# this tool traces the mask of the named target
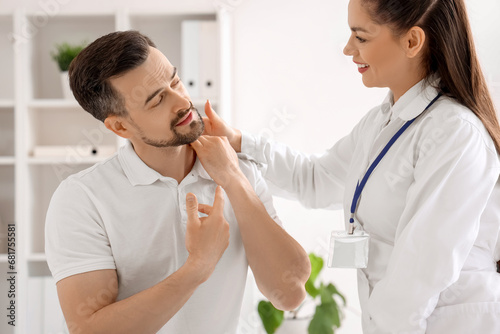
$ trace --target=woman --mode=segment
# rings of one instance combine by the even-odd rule
[[[352,33],[343,53],[354,58],[366,87],[388,87],[390,92],[383,104],[371,110],[350,133],[320,157],[308,157],[279,144],[231,129],[207,106],[207,134],[227,136],[232,146],[263,165],[262,172],[269,182],[291,194],[308,207],[322,208],[343,202],[348,226],[353,196],[357,185],[382,149],[406,122],[415,119],[395,142],[370,176],[354,209],[354,224],[371,235],[368,268],[357,270],[364,333],[500,333],[500,277],[496,270],[496,263],[500,258],[500,190],[499,179],[500,126],[476,54],[463,0],[350,0],[348,20]]]

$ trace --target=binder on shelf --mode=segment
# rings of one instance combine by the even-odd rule
[[[189,94],[192,99],[216,99],[218,95],[219,74],[218,51],[217,25],[216,21],[188,20],[182,21],[182,49],[181,78]]]

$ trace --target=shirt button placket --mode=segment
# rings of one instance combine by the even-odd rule
[[[186,194],[184,188],[185,187],[179,187],[178,185],[177,189],[177,193],[179,206],[180,215],[181,219],[181,224],[184,231],[185,231],[187,222],[186,199],[185,201]]]

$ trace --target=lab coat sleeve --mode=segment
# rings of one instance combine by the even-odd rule
[[[382,333],[425,333],[427,319],[436,307],[440,293],[456,281],[478,234],[481,215],[498,179],[498,158],[491,140],[479,123],[458,117],[447,119],[435,117],[423,119],[422,131],[415,143],[417,153],[414,158],[414,181],[408,191],[405,208],[398,224],[394,248],[389,261],[385,276],[374,286],[368,302],[368,314]]]
[[[343,138],[331,148],[321,155],[307,155],[296,151],[283,144],[275,142],[261,136],[255,136],[242,131],[242,154],[248,159],[252,160],[258,164],[272,194],[283,197],[297,200],[309,208],[323,208],[336,209],[340,208],[343,199],[345,179],[351,163],[352,155],[356,146],[360,124],[358,124],[350,134]]]

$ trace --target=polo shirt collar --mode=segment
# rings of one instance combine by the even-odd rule
[[[125,174],[128,179],[133,186],[140,185],[148,185],[152,184],[158,180],[161,180],[167,178],[145,164],[136,153],[130,141],[127,140],[126,144],[120,148],[118,155],[119,160]],[[211,178],[202,165],[197,157],[192,169],[188,175],[195,177],[200,177],[211,180]]]
[[[191,174],[194,174],[194,176],[196,175],[204,179],[211,180],[213,180],[212,179],[208,173],[204,168],[197,156],[196,159],[196,160],[191,172]]]

